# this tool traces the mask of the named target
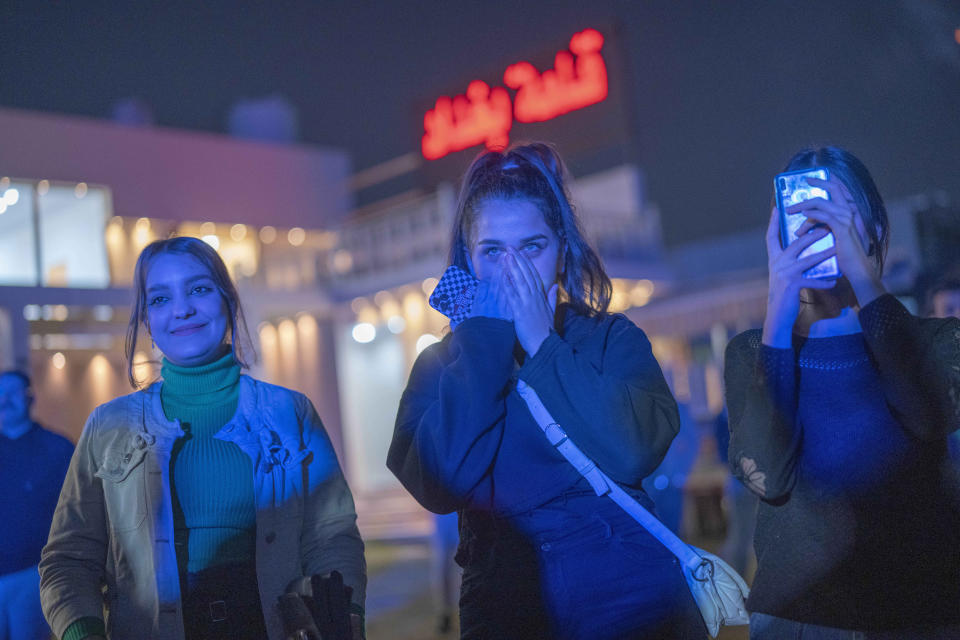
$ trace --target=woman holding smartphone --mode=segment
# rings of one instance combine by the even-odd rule
[[[450,262],[481,280],[469,317],[417,358],[400,405],[387,465],[421,504],[438,514],[459,510],[461,539],[457,560],[464,568],[460,602],[461,638],[704,638],[705,628],[675,558],[657,541],[610,500],[596,495],[576,470],[548,443],[515,388],[518,377],[532,386],[575,443],[649,508],[653,505],[641,488],[641,480],[659,464],[679,427],[678,410],[643,332],[622,315],[607,314],[611,285],[596,254],[585,242],[565,189],[563,164],[554,149],[538,143],[480,155],[465,174],[452,233]]]
[[[883,201],[866,167],[849,152],[833,146],[802,151],[792,158],[784,171],[827,168],[829,180],[808,179],[809,185],[825,189],[830,199],[813,198],[788,208],[786,214],[802,213],[808,218],[785,249],[781,248],[779,213],[774,207],[766,239],[769,262],[769,293],[764,328],[737,335],[727,347],[725,373],[730,434],[729,459],[735,474],[761,498],[755,540],[758,568],[748,603],[751,612],[751,638],[960,638],[960,512],[956,487],[946,467],[947,435],[960,426],[960,320],[923,319],[910,314],[880,282],[888,239],[888,221]],[[842,276],[832,279],[805,278],[806,270],[835,255]],[[835,246],[801,259],[801,252],[830,232]]]
[[[40,565],[42,605],[57,638],[161,638],[175,640],[282,640],[284,635],[275,605],[293,579],[338,570],[352,591],[356,620],[355,636],[359,637],[365,585],[365,565],[353,502],[329,439],[311,402],[304,395],[241,375],[250,345],[237,292],[220,257],[209,245],[195,238],[181,237],[153,242],[139,254],[133,281],[135,299],[127,334],[128,375],[134,387],[133,356],[142,325],[163,355],[162,381],[98,407],[88,418],[69,468]]]

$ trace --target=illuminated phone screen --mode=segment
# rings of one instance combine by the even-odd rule
[[[795,233],[807,219],[803,213],[789,215],[785,213],[786,208],[812,198],[830,199],[829,193],[823,188],[811,186],[807,182],[807,176],[828,180],[828,174],[825,168],[807,171],[789,173],[778,175],[775,181],[782,224],[781,246],[785,247],[797,239]],[[805,271],[804,276],[810,278],[828,278],[837,277],[839,273],[836,257],[832,257]],[[799,259],[825,250],[834,245],[834,237],[832,233],[816,242],[801,253]]]

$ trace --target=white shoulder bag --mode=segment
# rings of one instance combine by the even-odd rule
[[[598,496],[607,495],[671,551],[680,561],[685,578],[711,636],[715,638],[721,625],[749,625],[749,615],[744,604],[750,590],[741,576],[719,557],[685,543],[611,479],[572,442],[560,426],[551,416],[534,390],[522,380],[517,381],[517,391],[525,401],[532,415],[552,445],[568,460],[589,483]]]

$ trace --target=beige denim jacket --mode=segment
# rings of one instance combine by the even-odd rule
[[[169,471],[172,444],[183,432],[178,421],[168,421],[162,412],[159,381],[150,387],[101,405],[89,416],[71,462],[40,563],[42,610],[58,639],[71,623],[82,617],[104,617],[109,639],[184,640],[174,536]],[[252,460],[256,501],[256,566],[262,606],[270,640],[282,640],[283,634],[275,603],[290,581],[302,576],[339,570],[353,590],[353,603],[364,605],[366,574],[362,542],[357,528],[354,503],[330,441],[310,400],[300,393],[241,376],[237,414],[214,437],[236,443]]]

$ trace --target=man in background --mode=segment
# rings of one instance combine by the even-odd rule
[[[931,316],[943,318],[951,317],[960,318],[960,274],[956,274],[942,279],[934,285],[929,295]]]
[[[44,429],[29,418],[33,398],[29,376],[16,371],[0,372],[0,489],[4,493],[0,505],[0,629],[0,640],[44,640],[50,637],[50,631],[44,619],[40,605],[38,564],[42,547],[46,541],[60,491],[73,450],[72,444],[65,438]]]

